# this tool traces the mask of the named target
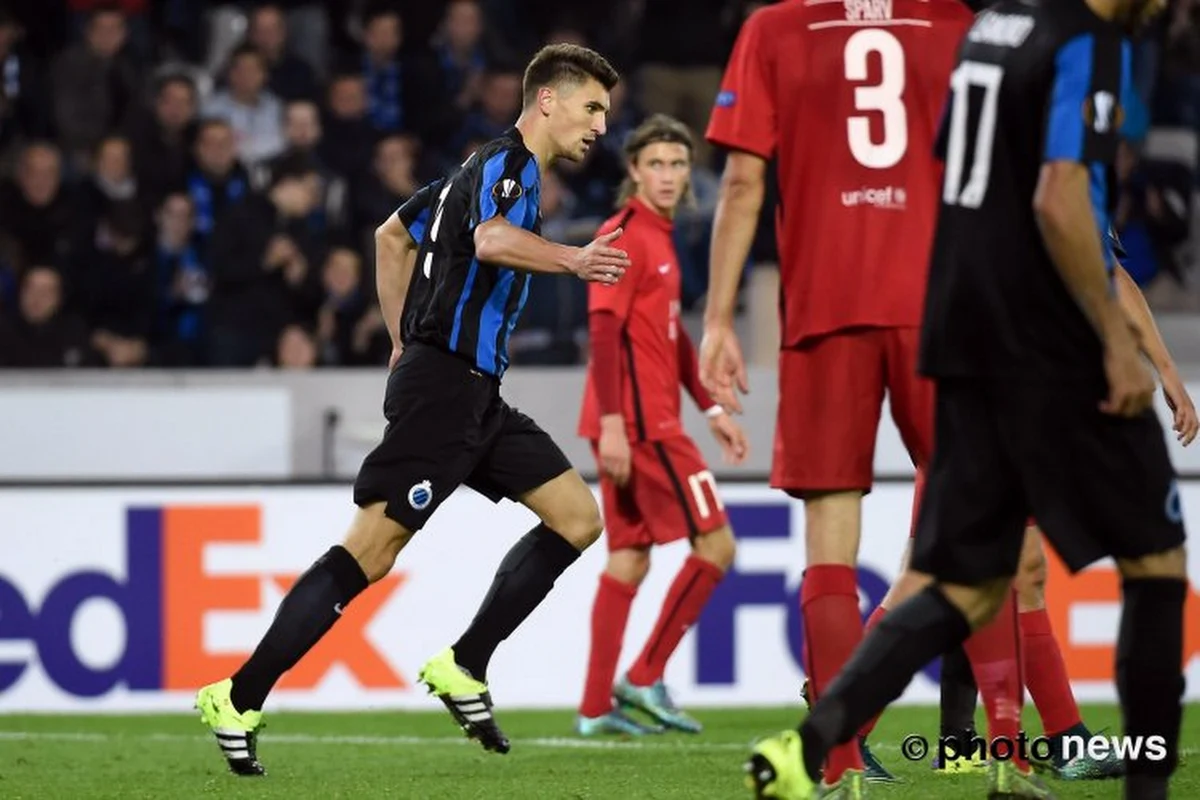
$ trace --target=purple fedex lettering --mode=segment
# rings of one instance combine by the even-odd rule
[[[135,691],[161,687],[162,655],[162,586],[161,509],[138,509],[129,511],[127,522],[127,574],[123,581],[99,571],[83,571],[67,575],[51,586],[37,611],[12,583],[0,576],[0,640],[32,640],[45,673],[61,690],[79,697],[101,696],[120,683]],[[125,647],[113,666],[96,669],[81,661],[72,643],[71,627],[80,606],[96,597],[110,600],[120,611],[125,625]],[[26,662],[0,662],[0,693],[12,687],[26,670]]]
[[[735,655],[737,651],[737,610],[745,606],[782,606],[785,611],[785,636],[793,661],[802,672],[803,619],[800,612],[799,585],[788,587],[786,571],[741,572],[735,566],[713,592],[696,626],[696,680],[699,685],[728,685],[736,683]],[[791,537],[791,507],[785,503],[763,503],[759,504],[729,504],[726,512],[742,546],[757,540],[785,540]],[[868,567],[858,566],[857,573],[859,590],[866,598],[864,620],[886,595],[890,583],[881,575]],[[922,674],[936,683],[940,676],[940,659],[927,666]]]

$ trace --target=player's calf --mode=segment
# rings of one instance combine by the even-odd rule
[[[1142,752],[1126,758],[1126,797],[1165,797],[1169,778],[1177,765],[1184,682],[1182,671],[1184,607],[1188,589],[1185,550],[1180,546],[1162,552],[1132,559],[1118,559],[1118,566],[1123,576],[1123,606],[1116,653],[1117,686],[1124,716],[1126,735],[1137,741],[1160,743],[1161,753]]]

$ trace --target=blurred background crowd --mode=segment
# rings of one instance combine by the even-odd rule
[[[13,0],[0,3],[0,367],[323,367],[385,364],[391,347],[373,296],[373,229],[417,188],[511,125],[520,111],[522,65],[544,43],[570,41],[595,47],[611,59],[625,77],[614,92],[608,134],[581,165],[561,164],[542,186],[544,235],[559,242],[584,244],[613,209],[624,137],[648,112],[672,113],[702,135],[734,37],[747,13],[766,3],[741,0],[610,0],[601,4],[539,0],[421,0],[209,4],[188,0]],[[1200,130],[1200,0],[1172,0],[1170,9],[1135,47],[1134,96],[1126,99],[1117,218],[1138,282],[1190,287],[1197,134]],[[534,280],[527,310],[512,344],[515,363],[576,364],[586,357],[586,288],[574,279]],[[675,225],[687,309],[701,300],[721,156],[701,143],[694,178],[697,201]],[[769,196],[751,260],[765,270],[775,261]]]

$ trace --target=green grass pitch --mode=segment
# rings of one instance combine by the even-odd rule
[[[497,716],[513,740],[513,751],[506,756],[486,755],[475,743],[464,741],[446,713],[269,713],[258,751],[270,774],[262,779],[238,779],[226,771],[216,745],[194,716],[0,715],[0,799],[155,798],[347,798],[578,800],[747,798],[740,769],[751,740],[795,724],[802,712],[798,708],[709,710],[696,714],[707,726],[702,736],[671,734],[635,741],[577,739],[571,732],[572,712],[505,712],[501,706]],[[927,762],[909,763],[900,755],[899,744],[908,733],[937,736],[936,709],[900,706],[886,713],[872,738],[877,755],[904,780],[903,785],[871,788],[871,797],[899,800],[984,797],[983,777],[932,775]],[[1200,744],[1200,721],[1190,708],[1184,718],[1183,763],[1173,782],[1173,797],[1200,797],[1200,772],[1188,769],[1188,757]],[[1121,782],[1051,783],[1060,798],[1121,798]],[[1112,705],[1086,707],[1083,718],[1092,728],[1119,727],[1119,714]],[[1034,714],[1029,714],[1031,736],[1038,732]]]

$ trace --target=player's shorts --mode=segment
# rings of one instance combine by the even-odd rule
[[[892,415],[915,465],[927,464],[932,449],[934,388],[932,382],[918,375],[919,328],[855,328],[831,333],[782,350],[779,363],[779,399],[771,479],[771,485],[797,496],[809,491],[870,490],[873,483],[875,444],[886,391]]]
[[[910,527],[910,538],[915,537],[917,528],[917,520],[919,512],[919,506],[924,495],[925,477],[925,468],[918,468],[915,475],[914,490],[914,501],[911,518]],[[1027,527],[1034,527],[1038,524],[1033,516],[1027,518],[1025,525]]]
[[[691,540],[727,525],[727,517],[713,476],[697,447],[688,436],[681,435],[658,441],[631,442],[631,467],[629,483],[620,488],[601,470],[600,484],[607,545],[610,551],[629,548],[642,548],[676,541],[686,536]],[[592,441],[592,448],[599,465],[598,442]]]
[[[551,438],[532,419],[512,408],[500,397],[498,380],[473,368],[468,362],[433,346],[415,343],[407,347],[388,379],[383,408],[387,424],[382,441],[364,460],[354,486],[354,501],[359,507],[384,500],[386,515],[413,532],[421,529],[439,505],[463,484],[497,502],[503,498],[516,499],[572,468],[568,460]]]
[[[1105,386],[978,380],[945,380],[938,383],[936,418],[937,447],[928,473],[911,566],[947,582],[969,585],[1016,574],[1028,517],[1033,516],[1068,568],[1074,573],[1103,557],[1136,558],[1180,547],[1185,538],[1178,487],[1159,420],[1152,410],[1130,420],[1103,414],[1098,407],[1105,395]]]

